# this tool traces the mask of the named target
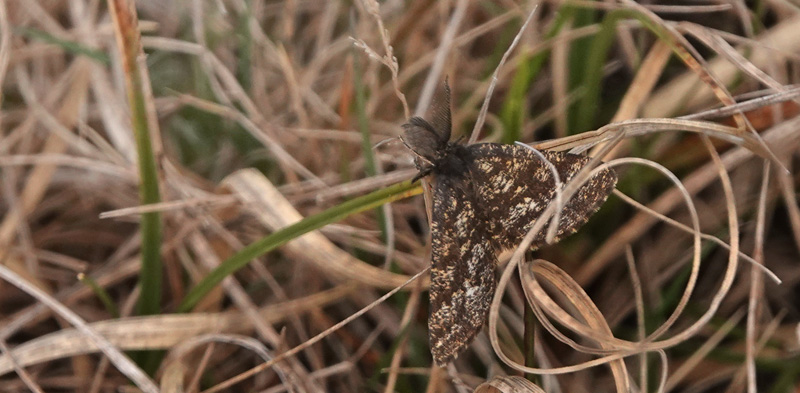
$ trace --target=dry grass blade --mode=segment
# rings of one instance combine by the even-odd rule
[[[637,335],[639,340],[643,340],[646,336],[645,315],[645,310],[641,280],[637,271],[632,250],[629,246],[626,252],[626,257],[631,277],[635,301],[637,324]],[[639,373],[639,388],[643,391],[648,391],[648,380],[647,357],[647,353],[642,353],[639,357],[640,368]]]
[[[568,150],[579,153],[596,144],[606,142],[620,137],[631,138],[640,137],[658,132],[677,131],[693,132],[714,137],[744,147],[765,159],[773,159],[775,153],[763,144],[761,139],[749,134],[742,133],[736,128],[710,122],[678,119],[637,119],[610,124],[595,131],[581,133],[574,136],[538,143],[537,148],[548,150]]]
[[[748,303],[747,316],[746,359],[748,393],[756,393],[756,374],[755,359],[757,327],[757,320],[760,319],[761,309],[761,302],[764,295],[764,281],[762,276],[756,272],[756,267],[764,264],[764,249],[766,202],[768,193],[770,176],[770,164],[764,162],[763,179],[759,195],[759,199],[756,222],[756,232],[754,242],[754,259],[759,262],[751,271],[751,285]]]
[[[611,353],[614,348],[609,339],[614,336],[600,311],[581,288],[566,274],[554,265],[541,261],[535,261],[531,264],[519,265],[519,271],[528,302],[534,307],[534,311],[548,330],[578,350],[592,352],[588,347],[582,346],[562,335],[546,319],[539,304],[550,304],[550,309],[556,314],[560,314],[559,321],[569,327],[578,329],[582,325],[589,329],[586,333],[589,339],[599,342],[601,353]],[[540,275],[562,291],[566,297],[570,299],[572,305],[581,316],[584,323],[580,323],[562,310],[556,311],[555,303],[546,294],[536,278],[536,274]],[[619,359],[609,359],[609,364],[614,374],[617,391],[623,392],[631,389],[628,383],[629,377],[623,361]],[[570,372],[580,370],[582,367],[567,367],[561,370],[555,369],[537,371],[541,374]]]
[[[454,10],[446,26],[445,31],[442,36],[429,71],[422,88],[421,94],[414,112],[414,116],[422,116],[428,108],[433,96],[434,92],[439,85],[444,64],[448,53],[451,48],[456,32],[460,25],[469,4],[468,0],[458,0]]]
[[[693,229],[651,209],[617,190],[615,190],[615,195],[619,197],[629,204],[663,222],[671,225],[687,233],[692,234],[695,232]],[[780,284],[782,281],[776,274],[765,267],[755,259],[740,251],[739,256],[743,260],[752,264],[755,269],[759,269],[761,273],[765,274],[776,283]],[[699,236],[704,240],[711,241],[724,248],[730,251],[730,246],[719,238],[703,233]]]
[[[119,209],[112,211],[104,212],[99,215],[100,219],[116,218],[131,215],[138,215],[149,212],[162,212],[183,209],[188,207],[201,206],[231,205],[235,202],[235,198],[228,196],[221,196],[217,197],[197,198],[179,201],[164,202],[138,207]]]
[[[395,274],[375,267],[358,260],[340,249],[319,233],[312,232],[290,242],[284,247],[286,251],[299,259],[315,265],[322,270],[341,280],[352,280],[379,288],[395,288],[407,281],[408,277]],[[302,217],[272,184],[260,174],[251,170],[243,170],[232,175],[225,180],[225,184],[240,197],[245,204],[252,207],[262,223],[272,231],[276,231],[299,221]]]
[[[578,274],[577,279],[579,283],[585,283],[591,280],[604,264],[621,253],[619,245],[630,243],[640,236],[645,229],[655,225],[656,221],[643,213],[636,216],[620,229],[607,241],[606,245],[595,251],[593,257],[587,261]],[[792,119],[764,133],[764,140],[776,150],[776,154],[781,155],[783,149],[792,149],[800,143],[800,139],[793,131],[800,123],[800,119]],[[694,194],[705,188],[715,179],[717,168],[710,164],[697,170],[683,181],[690,194]],[[663,214],[671,211],[677,206],[679,193],[676,189],[663,194],[649,205],[649,209]],[[723,165],[730,170],[742,165],[749,158],[753,156],[753,152],[743,148],[737,148],[724,154],[722,158]]]
[[[482,384],[475,389],[474,393],[544,393],[545,391],[531,382],[523,378],[515,376],[509,377],[496,377]]]
[[[52,309],[59,315],[75,326],[81,337],[86,338],[88,342],[94,345],[108,357],[117,368],[121,372],[133,381],[142,391],[147,392],[157,393],[158,389],[154,382],[137,366],[104,336],[90,326],[75,313],[4,266],[0,265],[0,275],[6,281],[18,287]],[[15,357],[16,362],[23,366],[27,364],[19,353]],[[75,343],[74,339],[71,344]]]
[[[219,384],[203,392],[206,393],[211,393],[219,391],[228,387],[263,370],[273,366],[279,361],[295,355],[304,349],[312,345],[328,336],[332,333],[358,318],[373,308],[377,306],[398,292],[404,287],[410,283],[420,278],[423,274],[428,272],[429,269],[425,269],[409,279],[408,281],[389,292],[369,305],[354,313],[346,319],[338,323],[300,345],[288,351],[282,353],[278,356],[227,381]]]
[[[213,314],[165,315],[159,316],[124,318],[117,320],[99,322],[85,325],[115,347],[124,350],[169,349],[188,339],[217,332],[240,333],[251,331],[253,327],[251,320],[237,311]],[[102,346],[79,330],[71,330],[67,329],[29,342],[13,350],[13,354],[20,365],[27,366],[50,360],[98,351]],[[339,300],[344,296],[354,291],[356,287],[351,285],[316,294],[304,299],[297,299],[283,304],[271,305],[259,310],[260,317],[268,322],[274,323],[285,319],[291,315],[320,307]],[[10,358],[3,356],[0,360],[0,375],[12,371]]]
[[[31,377],[27,371],[17,362],[15,357],[6,344],[4,340],[0,340],[0,354],[4,357],[10,362],[14,372],[20,377],[27,388],[36,393],[43,393],[44,391],[36,383]]]
[[[672,115],[680,109],[685,108],[690,110],[708,105],[712,99],[712,93],[709,89],[701,88],[698,83],[696,75],[687,74],[675,79],[652,95],[645,106],[644,117],[663,117]],[[757,67],[763,68],[773,60],[773,54],[790,53],[796,53],[800,46],[795,34],[800,20],[800,14],[784,20],[757,39],[757,45],[753,45],[752,50],[749,56]],[[708,72],[714,74],[724,83],[731,82],[740,71],[736,65],[722,59],[717,59],[709,63]],[[685,96],[687,100],[678,99]]]
[[[729,319],[719,330],[715,331],[714,335],[699,348],[695,352],[681,367],[674,371],[668,380],[666,386],[667,391],[671,390],[690,372],[697,367],[700,362],[704,359],[713,348],[719,344],[744,316],[744,311],[742,310]]]
[[[12,32],[8,17],[8,10],[5,3],[0,4],[0,81],[4,81],[6,79],[6,75],[10,59],[11,41]],[[0,90],[0,103],[2,103],[5,97]]]
[[[498,74],[512,52],[516,47],[520,40],[526,28],[533,18],[536,12],[537,8],[533,8],[530,12],[509,46],[503,54],[491,77],[489,87],[485,95],[485,98],[472,132],[468,141],[468,143],[474,143],[477,139],[480,131],[483,127],[491,98],[493,92],[498,80]]]
[[[356,40],[356,44],[366,50],[374,58],[378,58],[390,70],[392,77],[392,81],[395,93],[402,104],[404,109],[403,113],[405,118],[410,117],[410,111],[404,94],[401,92],[398,78],[399,68],[397,59],[393,53],[393,49],[390,43],[389,33],[384,26],[384,22],[380,14],[380,4],[375,0],[362,0],[362,4],[367,11],[375,20],[378,26],[378,30],[385,53],[383,57],[375,55],[366,43]]]
[[[389,376],[386,383],[385,393],[393,392],[397,380],[398,370],[403,356],[404,356],[407,339],[403,338],[398,344],[398,348],[392,357],[391,363],[388,370]],[[408,329],[411,322],[411,319],[416,312],[420,302],[422,286],[418,283],[411,295],[406,310],[403,315],[400,326],[402,330]]]
[[[185,391],[183,382],[185,375],[188,371],[187,367],[180,363],[176,362],[168,365],[165,369],[163,377],[162,377],[160,386],[162,393],[181,393]]]
[[[561,290],[577,309],[585,323],[581,323],[557,306],[536,282],[535,276],[526,269],[521,269],[520,274],[523,283],[536,285],[531,292],[526,291],[528,299],[539,319],[553,336],[582,352],[607,355],[602,358],[586,362],[582,365],[557,368],[547,370],[522,366],[508,358],[498,347],[494,326],[496,317],[490,317],[490,334],[496,350],[507,364],[521,371],[532,373],[561,373],[574,371],[610,361],[616,378],[618,391],[627,391],[628,378],[621,358],[645,351],[661,350],[680,343],[698,332],[710,319],[716,311],[725,295],[729,290],[736,268],[738,245],[735,238],[732,242],[729,263],[720,288],[714,296],[710,307],[694,324],[671,337],[660,341],[655,341],[674,324],[687,304],[694,288],[699,270],[700,254],[700,243],[699,220],[690,196],[679,180],[666,169],[653,163],[647,164],[658,168],[670,177],[671,181],[678,185],[692,214],[694,241],[694,258],[690,279],[676,309],[668,319],[647,337],[638,343],[625,342],[614,338],[602,315],[577,284],[559,269],[552,267],[545,276],[551,281],[559,279],[554,285]],[[517,250],[498,287],[500,293],[504,290],[509,272],[521,257],[520,250],[527,248],[527,243],[542,226],[541,221],[545,221],[555,209],[560,209],[559,204],[552,202],[540,219],[534,225],[526,239]],[[581,345],[559,332],[549,321],[539,308],[540,302],[545,310],[561,324],[599,344],[600,348],[594,349]],[[718,173],[728,194],[730,194],[729,181],[719,159],[715,155]],[[611,163],[617,165],[627,162],[645,163],[645,160],[621,159]],[[573,184],[582,180],[579,175],[570,185],[574,189],[580,185]],[[735,225],[736,219],[735,215],[729,214],[730,225]],[[492,314],[496,314],[497,296],[492,306]],[[540,264],[536,266],[548,267],[552,265]],[[543,274],[549,270],[540,270],[538,274]],[[733,207],[729,204],[729,213]]]

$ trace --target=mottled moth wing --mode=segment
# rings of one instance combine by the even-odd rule
[[[452,360],[480,331],[484,325],[495,288],[494,270],[496,265],[496,252],[489,238],[490,234],[487,219],[480,208],[473,185],[461,176],[437,176],[433,188],[432,241],[432,261],[430,294],[429,337],[432,355],[436,364],[442,366]]]
[[[555,182],[551,172],[541,158],[528,149],[520,146],[485,143],[467,146],[472,157],[468,164],[470,173],[487,216],[492,218],[490,225],[493,242],[503,248],[515,247],[519,244],[549,203],[555,199]],[[617,178],[614,171],[606,170],[594,176],[568,201],[561,212],[561,218],[555,241],[576,232],[602,204],[614,188]],[[562,183],[566,183],[589,162],[591,158],[562,152],[544,151],[543,155],[554,165],[559,174]],[[533,240],[531,247],[537,248],[545,244],[547,225]]]

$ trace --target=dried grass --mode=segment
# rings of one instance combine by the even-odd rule
[[[800,213],[793,159],[800,146],[798,56],[800,12],[787,2],[765,2],[758,11],[741,3],[645,6],[631,1],[542,3],[527,29],[519,30],[537,2],[401,1],[138,1],[145,85],[125,88],[133,64],[122,61],[115,27],[105,2],[93,0],[0,2],[0,391],[111,392],[133,383],[143,391],[435,392],[498,388],[533,392],[530,383],[513,375],[536,372],[545,391],[787,391],[798,389],[797,286],[800,282]],[[366,154],[363,148],[398,135],[408,114],[423,114],[434,90],[446,75],[452,85],[454,133],[494,142],[515,134],[538,149],[588,151],[615,167],[622,178],[615,197],[577,235],[539,251],[531,262],[519,250],[505,266],[486,333],[446,369],[432,368],[426,335],[425,273],[429,262],[428,218],[422,197],[404,198],[383,209],[370,208],[298,236],[225,278],[186,314],[175,313],[206,276],[246,247],[307,217],[344,206],[344,201],[413,177],[412,156],[398,143],[386,143]],[[134,310],[141,293],[142,216],[160,213],[161,314],[140,316]],[[162,202],[141,205],[137,148],[128,94],[138,88],[146,105]],[[538,317],[535,365],[523,364],[524,309],[528,304]],[[123,352],[165,350],[158,371],[148,376],[141,357]],[[611,33],[613,50],[591,60],[593,38]],[[590,122],[596,130],[575,135],[576,113],[587,113],[587,104],[596,116]],[[579,183],[569,182],[548,212],[553,215]],[[608,30],[603,17],[623,14]],[[115,307],[104,307],[99,296],[108,295]],[[96,286],[77,280],[83,272]],[[588,180],[590,167],[575,180]]]

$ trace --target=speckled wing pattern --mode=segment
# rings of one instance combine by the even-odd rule
[[[512,248],[518,245],[550,202],[556,197],[555,182],[551,172],[541,158],[523,146],[486,143],[467,146],[473,158],[468,165],[471,179],[476,186],[481,204],[486,210],[485,215],[492,218],[489,224],[493,243],[502,248]],[[577,231],[603,203],[614,188],[617,179],[615,172],[606,169],[590,179],[565,205],[561,212],[559,227],[556,233],[555,242]],[[543,155],[556,169],[563,184],[568,182],[590,161],[589,157],[554,151],[543,151]],[[547,226],[534,237],[530,247],[534,249],[545,244]]]
[[[529,149],[519,146],[487,143],[464,146],[451,143],[433,170],[432,263],[430,297],[429,336],[432,354],[436,365],[445,365],[460,353],[480,331],[485,322],[496,284],[494,273],[498,251],[518,246],[535,221],[555,197],[555,182],[551,172],[543,161]],[[562,211],[556,241],[576,231],[602,205],[616,183],[616,174],[609,169],[596,175],[569,200]],[[566,183],[589,162],[590,158],[562,152],[545,151],[542,155],[554,165],[562,183]],[[537,248],[545,244],[547,226],[534,237],[531,248]]]
[[[452,360],[480,331],[485,322],[495,287],[495,269],[497,254],[490,239],[489,223],[479,206],[473,184],[447,176],[437,176],[433,191],[432,250],[429,327],[429,335],[432,355],[436,364],[443,365]]]

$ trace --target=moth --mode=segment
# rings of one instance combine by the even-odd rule
[[[480,331],[485,323],[496,284],[495,269],[499,251],[518,246],[536,220],[555,196],[556,185],[551,172],[540,158],[526,147],[493,143],[480,143],[468,145],[450,141],[451,128],[450,90],[446,80],[443,87],[436,95],[430,111],[430,121],[414,116],[403,126],[402,142],[416,155],[415,163],[419,171],[414,180],[431,175],[433,205],[430,230],[431,234],[432,259],[428,331],[432,356],[436,365],[443,366],[459,355]],[[613,170],[604,170],[593,177],[563,206],[555,241],[577,231],[599,208],[616,185],[617,177]],[[543,156],[554,165],[562,183],[566,183],[590,161],[588,157],[562,152],[544,151]],[[533,250],[545,244],[546,228],[536,235],[531,245]]]

